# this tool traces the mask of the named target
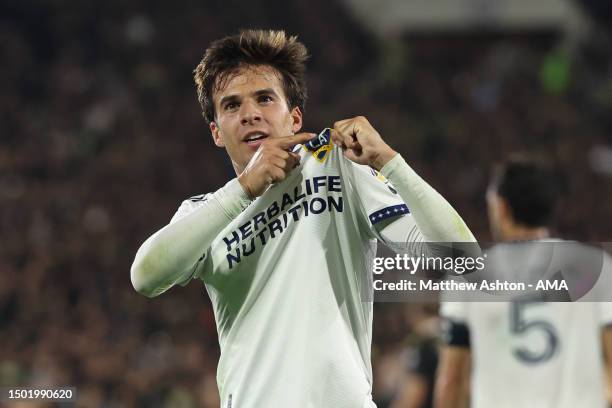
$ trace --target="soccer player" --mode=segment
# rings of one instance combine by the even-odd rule
[[[466,390],[471,389],[469,396],[472,407],[540,407],[561,408],[579,407],[602,408],[606,406],[605,398],[603,350],[608,357],[607,370],[611,369],[612,344],[612,303],[596,302],[558,303],[516,299],[512,302],[442,302],[441,313],[446,320],[436,384],[435,399],[437,408],[466,407]],[[548,226],[556,205],[559,191],[554,173],[549,166],[526,157],[514,157],[496,170],[487,194],[487,201],[491,228],[495,239],[506,242],[495,245],[489,252],[495,251],[496,257],[508,259],[506,277],[519,272],[516,264],[527,258],[533,259],[538,250],[549,249],[544,245],[555,245]],[[593,249],[577,243],[571,246],[572,256],[584,253],[591,254]],[[609,274],[610,256],[600,253],[604,258],[604,273]],[[541,243],[525,243],[537,240]]]
[[[249,30],[212,42],[195,71],[198,98],[215,144],[226,149],[237,176],[213,193],[195,196],[183,202],[169,224],[147,239],[137,253],[130,273],[136,291],[153,298],[176,284],[185,285],[194,277],[203,281],[213,304],[221,352],[217,377],[222,407],[371,407],[371,302],[361,301],[371,275],[373,240],[415,242],[415,250],[427,250],[428,241],[475,241],[470,231],[450,205],[409,167],[401,156],[388,146],[363,116],[339,121],[319,135],[301,132],[306,93],[304,70],[307,51],[302,43],[280,31]]]

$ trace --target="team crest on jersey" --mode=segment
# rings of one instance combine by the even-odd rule
[[[331,139],[330,130],[329,128],[325,128],[319,135],[312,139],[304,145],[307,151],[311,152],[314,158],[319,162],[324,163],[333,147],[333,143]]]

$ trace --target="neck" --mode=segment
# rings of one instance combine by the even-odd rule
[[[237,176],[239,176],[244,171],[245,167],[240,165],[234,161],[232,161],[232,165],[234,169]]]
[[[546,227],[528,227],[520,225],[516,225],[507,226],[504,230],[502,234],[504,241],[522,241],[542,239],[550,237],[550,230]]]

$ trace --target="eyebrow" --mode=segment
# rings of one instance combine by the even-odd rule
[[[276,95],[276,92],[271,88],[264,88],[266,89],[262,89],[255,92],[254,93],[255,96],[266,95],[271,94]]]
[[[232,95],[227,95],[221,98],[219,102],[219,106],[223,106],[226,103],[231,101],[235,101],[239,99],[239,96],[235,94],[230,94]],[[265,88],[256,91],[251,94],[254,96],[267,95],[271,94],[273,95],[277,95],[275,91],[271,88]]]

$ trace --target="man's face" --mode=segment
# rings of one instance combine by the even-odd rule
[[[267,66],[249,66],[241,69],[224,81],[221,88],[213,91],[213,101],[215,109],[215,121],[210,123],[210,128],[215,144],[220,147],[225,147],[237,174],[242,172],[253,155],[266,138],[283,137],[289,136],[300,130],[302,123],[302,114],[298,106],[290,110],[284,92],[280,75],[274,68]]]

